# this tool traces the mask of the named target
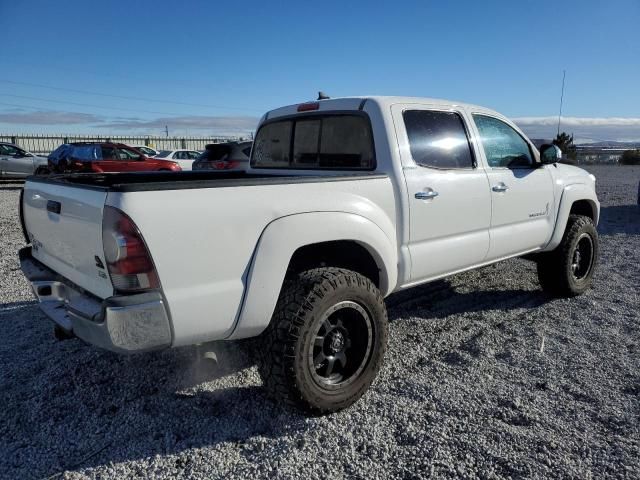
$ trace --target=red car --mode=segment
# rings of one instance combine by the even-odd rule
[[[100,142],[80,142],[76,143],[63,144],[48,156],[48,166],[53,173],[84,172],[92,172],[96,173],[109,172],[161,171],[180,171],[181,167],[176,162],[148,157],[134,148],[120,143]]]

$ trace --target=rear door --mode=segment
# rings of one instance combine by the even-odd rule
[[[113,291],[109,276],[104,267],[106,263],[102,246],[102,220],[103,208],[107,194],[105,190],[84,188],[36,181],[27,181],[24,188],[23,205],[23,212],[26,230],[32,244],[33,256],[59,274],[102,299],[112,295]]]
[[[502,119],[483,113],[474,113],[473,117],[487,165],[487,173],[491,189],[492,211],[491,230],[491,244],[488,259],[492,260],[533,250],[546,244],[551,236],[555,219],[553,181],[549,170],[536,161],[532,147],[523,135]]]
[[[489,249],[489,232],[491,209],[491,201],[486,173],[476,160],[476,153],[470,139],[462,111],[435,106],[431,108],[424,105],[395,105],[392,110],[397,133],[404,174],[409,194],[410,224],[410,241],[409,246],[412,262],[411,281],[416,282],[450,273],[483,262]]]
[[[155,169],[155,165],[151,162],[144,161],[146,158],[138,152],[128,148],[118,147],[116,150],[116,157],[119,164],[120,171],[146,171]]]
[[[116,147],[111,145],[105,145],[98,147],[101,152],[101,159],[98,164],[98,167],[105,172],[118,172],[127,171],[128,167],[126,161],[121,160]]]

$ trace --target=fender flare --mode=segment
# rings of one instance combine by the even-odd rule
[[[564,234],[572,206],[576,201],[585,200],[589,202],[594,214],[594,222],[597,227],[599,219],[600,209],[600,205],[594,189],[584,184],[573,184],[564,188],[562,192],[554,229],[550,240],[542,250],[547,251],[555,249],[560,243]]]
[[[377,224],[360,215],[343,212],[315,212],[297,214],[279,218],[272,222],[264,229],[253,255],[247,276],[241,311],[228,339],[237,339],[257,336],[268,326],[274,311],[285,277],[290,260],[297,249],[304,246],[329,241],[345,240],[357,242],[371,254],[380,270],[380,290],[384,297],[395,288],[397,281],[397,266],[398,260],[395,236],[390,238]]]

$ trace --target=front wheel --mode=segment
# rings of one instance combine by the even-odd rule
[[[540,254],[537,264],[538,277],[543,290],[555,296],[561,296],[565,297],[579,295],[586,291],[592,285],[592,279],[599,255],[599,244],[597,231],[593,222],[589,217],[578,215],[570,215],[562,241],[556,249],[550,252]]]
[[[321,268],[306,271],[285,282],[270,325],[262,336],[263,347],[260,352],[260,373],[270,394],[308,413],[323,414],[347,408],[359,399],[372,383],[381,367],[387,344],[388,330],[386,309],[380,292],[368,278],[350,270],[335,268]]]

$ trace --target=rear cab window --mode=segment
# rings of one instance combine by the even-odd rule
[[[271,121],[262,125],[256,135],[251,154],[251,167],[256,168],[274,168],[316,170],[373,170],[376,166],[372,132],[370,122],[365,114],[327,113],[304,115]]]

